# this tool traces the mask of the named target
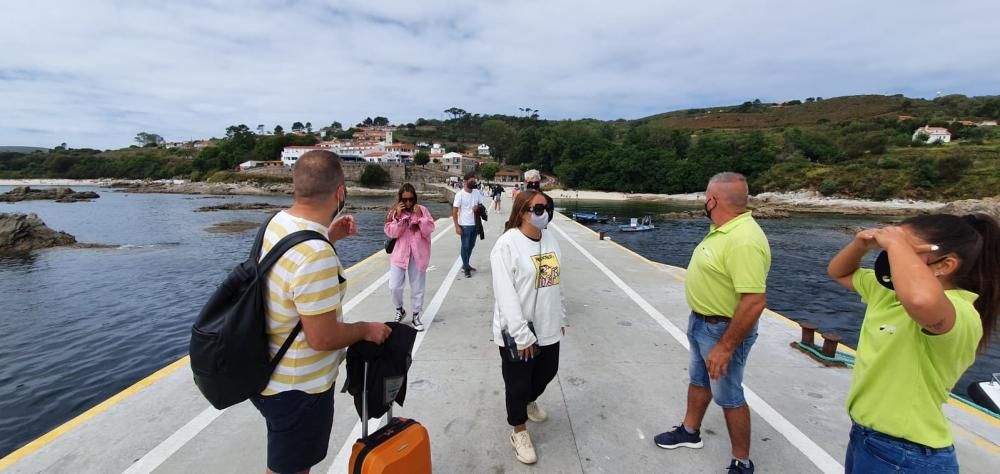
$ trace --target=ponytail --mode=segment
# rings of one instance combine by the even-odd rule
[[[995,219],[986,214],[976,213],[961,217],[947,214],[935,214],[918,216],[904,220],[902,225],[909,226],[926,241],[939,246],[938,256],[953,253],[958,257],[960,263],[954,274],[953,282],[957,287],[979,294],[974,306],[981,318],[983,333],[978,349],[982,351],[986,348],[995,330],[997,317],[1000,312],[1000,227]]]
[[[979,347],[980,352],[985,349],[991,338],[996,327],[996,322],[1000,308],[1000,227],[996,221],[988,215],[979,213],[967,215],[963,218],[977,231],[981,238],[982,243],[979,258],[975,260],[967,276],[969,286],[975,287],[974,291],[980,295],[974,304],[982,320],[983,335]]]

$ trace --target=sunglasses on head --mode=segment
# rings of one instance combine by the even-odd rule
[[[547,210],[545,204],[536,204],[527,208],[526,208],[525,212],[533,212],[535,215],[540,216],[544,214]]]

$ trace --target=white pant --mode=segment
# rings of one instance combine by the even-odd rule
[[[426,283],[426,272],[419,271],[418,267],[413,257],[411,255],[408,268],[404,269],[390,263],[389,277],[389,287],[395,309],[403,306],[403,294],[405,280],[408,272],[410,282],[412,306],[412,313],[418,313],[422,312],[423,301]]]

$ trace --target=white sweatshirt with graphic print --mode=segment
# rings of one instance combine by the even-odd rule
[[[565,324],[565,312],[560,282],[561,254],[556,237],[551,231],[543,231],[539,242],[526,237],[519,229],[510,229],[499,237],[490,255],[495,302],[493,324],[493,333],[495,344],[505,346],[501,332],[506,329],[514,338],[519,349],[525,349],[537,342],[542,347],[560,342],[562,328]],[[534,325],[534,336],[528,326],[529,321]]]

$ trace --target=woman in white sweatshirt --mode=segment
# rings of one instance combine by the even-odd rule
[[[564,331],[565,314],[560,283],[560,269],[561,253],[555,236],[542,230],[548,224],[547,201],[543,193],[531,189],[517,194],[505,232],[499,237],[490,255],[495,303],[493,326],[494,340],[500,348],[502,374],[505,383],[507,420],[512,427],[511,440],[517,460],[530,465],[538,460],[526,427],[526,421],[541,422],[548,416],[535,402],[558,371],[559,343]]]

